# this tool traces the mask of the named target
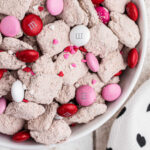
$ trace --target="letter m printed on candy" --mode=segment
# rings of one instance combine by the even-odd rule
[[[28,25],[31,30],[32,30],[37,27],[37,24],[33,21],[28,24]]]

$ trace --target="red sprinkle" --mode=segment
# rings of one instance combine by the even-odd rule
[[[87,53],[87,49],[86,49],[83,47],[79,47],[79,50],[83,52]]]
[[[58,75],[58,76],[63,77],[64,75],[64,74],[61,70]]]
[[[123,72],[121,69],[119,72],[114,75],[115,76],[120,76]]]
[[[18,142],[22,142],[28,140],[30,137],[30,133],[27,131],[21,131],[19,132],[14,135],[13,135],[12,139],[14,140],[12,141]]]
[[[44,7],[40,6],[39,5],[38,9],[40,12],[44,10]]]
[[[33,70],[29,67],[26,67],[22,70],[26,72],[31,72]]]
[[[23,99],[23,102],[28,103],[29,101],[25,99]]]

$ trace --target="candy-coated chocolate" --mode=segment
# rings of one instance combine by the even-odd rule
[[[89,41],[90,39],[90,31],[86,26],[82,25],[78,25],[76,26],[71,30],[70,35],[70,40],[72,44],[79,47],[82,46],[86,45]]]
[[[136,66],[138,62],[139,56],[138,57],[138,52],[136,48],[135,48],[131,50],[130,50],[128,54],[128,60],[127,58],[128,66],[131,68],[137,67]]]
[[[3,76],[3,74],[8,70],[4,69],[0,69],[0,80]]]
[[[22,22],[22,28],[23,32],[29,36],[35,36],[39,34],[43,28],[43,23],[40,17],[34,14],[30,14],[26,16],[25,17]]]
[[[12,136],[14,137],[13,138],[12,137],[13,141],[18,142],[22,142],[28,140],[30,137],[30,133],[27,131],[23,131],[19,132]]]
[[[81,86],[77,89],[76,94],[76,100],[79,105],[84,106],[88,106],[94,103],[96,99],[96,94],[93,88],[87,85],[82,85],[84,86]]]
[[[103,2],[104,2],[104,0],[92,0],[93,4],[97,4],[95,5],[100,4]]]
[[[4,18],[3,18],[0,24],[0,30],[2,34],[8,37],[13,37],[17,35],[21,30],[20,23],[18,19],[14,16],[8,16]]]
[[[1,114],[5,111],[6,107],[6,99],[4,98],[0,98],[0,114]]]
[[[78,110],[77,106],[73,104],[69,103],[68,104],[64,104],[60,106],[57,110],[57,112],[60,116],[65,117],[69,117],[74,115]]]
[[[103,99],[104,99],[109,102],[115,101],[116,100],[120,97],[121,93],[121,87],[117,84],[109,84],[105,86],[102,90],[102,95]]]
[[[127,14],[133,21],[137,21],[138,17],[138,11],[137,7],[133,2],[129,2],[126,6],[126,10]]]
[[[12,97],[15,102],[22,102],[24,98],[24,91],[22,83],[20,80],[15,81],[12,85],[11,89],[11,93]]]
[[[86,58],[87,64],[90,70],[94,72],[98,72],[99,68],[99,63],[96,57],[91,53],[87,53],[86,56]]]
[[[20,60],[27,63],[31,63],[36,61],[39,57],[39,53],[37,51],[33,50],[22,50],[24,51],[19,51],[16,53],[16,57]]]
[[[46,2],[47,8],[48,10],[51,15],[56,16],[60,14],[62,13],[60,12],[62,12],[64,7],[64,3],[63,0],[47,0],[47,4]]]
[[[110,17],[109,12],[105,7],[102,7],[100,6],[96,8],[96,10],[100,20],[105,24],[106,24],[110,21]]]

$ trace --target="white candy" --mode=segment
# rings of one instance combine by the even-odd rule
[[[24,98],[24,91],[22,83],[20,80],[15,81],[12,85],[11,89],[11,93],[12,97],[15,102],[22,102]]]
[[[70,35],[70,40],[72,44],[79,47],[82,46],[86,45],[89,41],[90,39],[90,31],[86,26],[82,25],[79,25],[75,27],[71,30]]]

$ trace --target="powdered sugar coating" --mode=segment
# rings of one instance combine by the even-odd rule
[[[61,71],[63,71],[64,75],[62,79],[63,79],[63,83],[66,84],[72,85],[73,84],[86,74],[88,70],[87,66],[83,63],[81,61],[83,58],[83,56],[81,52],[79,51],[74,54],[75,55],[70,55],[68,59],[64,59],[64,52],[59,55],[56,62],[56,69],[58,73]],[[68,66],[73,63],[76,63],[77,68],[72,69]]]
[[[49,129],[55,116],[57,112],[58,104],[54,102],[52,102],[52,103],[44,108],[46,109],[45,113],[44,113],[40,116],[38,118],[34,119],[28,121],[28,128],[29,130],[44,131]]]
[[[1,46],[0,44],[0,48],[7,51],[10,50],[14,53],[17,53],[15,52],[23,50],[28,49],[33,49],[32,46],[31,46],[28,44],[18,39],[13,38],[9,37],[5,37],[3,40]]]
[[[26,122],[22,119],[16,118],[12,116],[5,114],[1,114],[0,117],[0,132],[4,134],[11,135],[13,135],[22,129],[25,123]]]
[[[89,42],[85,45],[85,49],[86,48],[88,52],[92,52],[93,54],[97,56],[98,55],[103,58],[104,57],[110,52],[111,52],[115,51],[118,47],[118,39],[114,34],[107,26],[102,23],[100,23],[90,29],[91,34],[91,38]]]
[[[103,4],[105,4],[103,5],[111,11],[122,13],[126,12],[125,11],[125,8],[126,4],[131,0],[105,0]]]
[[[30,120],[36,118],[45,112],[45,110],[43,106],[32,102],[24,103],[26,102],[22,102],[16,103],[18,102],[12,102],[11,104],[10,102],[6,109],[5,114],[14,116],[16,118],[20,118],[26,120]]]
[[[60,18],[64,20],[68,25],[72,27],[76,25],[81,25],[79,24],[87,25],[88,23],[88,17],[84,10],[80,7],[79,2],[76,0],[65,0],[64,3],[64,9],[62,13],[63,14],[60,14],[58,18]]]
[[[56,97],[56,101],[62,104],[68,103],[69,101],[75,97],[75,90],[76,90],[74,86],[72,85],[63,85],[62,89],[61,90],[58,95],[58,97]]]
[[[51,57],[63,51],[65,47],[68,47],[66,46],[70,45],[69,39],[69,35],[70,29],[68,25],[66,24],[61,20],[57,21],[53,23],[51,23],[45,26],[44,27],[40,34],[37,37],[37,41],[40,47],[43,54],[49,54]],[[60,41],[57,45],[53,45],[53,40],[56,39],[59,41]],[[51,30],[50,27],[53,26],[55,27],[55,30]]]
[[[92,105],[87,107],[83,107],[79,109],[77,113],[71,117],[66,118],[64,119],[68,124],[77,123],[81,124],[82,123],[87,123],[91,120],[95,118],[97,116],[102,114],[107,110],[107,106],[104,104],[95,103]]]
[[[126,46],[130,48],[135,48],[135,46],[139,43],[140,39],[140,32],[138,27],[136,23],[128,17],[126,16],[128,15],[117,13],[118,12],[113,12],[112,11],[111,16],[112,21],[109,22],[109,26],[119,39],[119,41],[125,45]]]
[[[54,144],[62,142],[68,139],[71,134],[71,130],[67,123],[65,121],[61,120],[57,120],[55,121],[54,121],[50,128],[49,129],[49,130],[39,132],[37,131],[30,131],[30,134],[31,136],[36,142],[48,145],[49,144]]]
[[[100,68],[98,72],[98,74],[102,81],[107,83],[115,74],[121,70],[125,70],[127,65],[124,61],[122,55],[121,56],[120,51],[117,51],[110,53],[108,56],[101,60],[103,61],[100,64]]]
[[[25,14],[29,8],[31,1],[32,0],[20,0],[22,1],[18,0],[1,0],[0,3],[0,12],[1,14],[10,15],[14,16],[20,20],[22,20],[25,15]]]
[[[0,52],[0,69],[4,69],[3,68],[12,70],[16,70],[20,68],[25,65],[25,63],[20,61],[16,58],[16,56],[8,54],[7,52]]]
[[[80,5],[84,11],[85,11],[88,16],[89,20],[88,26],[91,27],[92,27],[100,22],[99,18],[93,4],[92,5],[92,1],[90,0],[79,0]]]
[[[0,86],[1,84],[0,89],[0,97],[7,95],[11,90],[11,87],[14,81],[15,83],[16,79],[8,72],[5,72],[1,80],[0,81]]]

